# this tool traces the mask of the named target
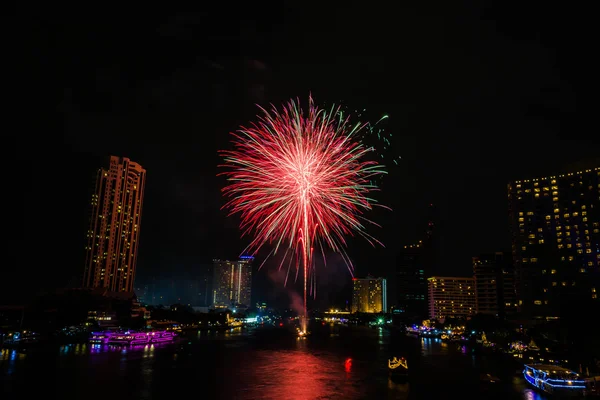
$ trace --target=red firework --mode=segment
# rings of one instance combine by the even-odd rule
[[[286,250],[279,268],[289,258],[288,274],[292,261],[296,260],[297,273],[303,266],[304,276],[305,308],[307,277],[313,266],[313,250],[315,246],[324,254],[325,246],[341,254],[352,273],[352,264],[344,249],[347,235],[359,234],[372,244],[381,243],[365,232],[365,222],[371,222],[362,216],[363,212],[371,209],[375,201],[366,196],[377,188],[369,182],[375,176],[386,172],[375,161],[365,161],[364,156],[373,149],[366,148],[355,136],[365,126],[360,124],[351,126],[338,110],[333,108],[329,112],[316,108],[311,97],[308,112],[304,113],[295,101],[291,101],[279,112],[274,106],[270,112],[261,108],[263,113],[250,128],[240,128],[233,136],[234,150],[221,152],[227,171],[223,173],[229,181],[223,192],[230,199],[225,206],[232,214],[240,213],[243,235],[250,234],[254,237],[246,250],[254,254],[265,244],[274,244],[271,255],[282,249]]]

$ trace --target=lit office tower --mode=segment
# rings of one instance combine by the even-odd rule
[[[132,292],[134,283],[139,242],[140,229],[146,171],[142,166],[125,158],[111,156],[109,169],[102,168],[98,170],[95,189],[91,201],[91,211],[90,226],[87,234],[86,259],[83,286],[91,288],[102,287],[114,291]]]
[[[449,317],[462,318],[470,317],[476,313],[476,300],[474,282],[474,278],[466,277],[436,277],[428,278],[428,286],[429,314],[431,319],[441,319]]]
[[[537,319],[550,319],[571,315],[576,310],[588,307],[598,307],[598,294],[600,287],[600,168],[596,168],[572,172],[560,175],[510,182],[508,188],[512,234],[512,252],[518,280],[517,291],[521,311],[525,317]]]
[[[477,313],[492,315],[502,317],[513,315],[517,309],[517,303],[514,270],[509,256],[501,252],[495,252],[497,253],[485,254],[472,258],[475,283]]]
[[[387,283],[385,278],[378,278],[368,277],[364,279],[353,278],[353,287],[352,310],[353,313],[383,313],[387,312]]]
[[[226,308],[232,306],[240,306],[249,307],[251,303],[252,265],[253,257],[249,256],[243,256],[237,261],[220,260],[218,259],[213,260],[214,265],[213,270],[213,299],[212,303],[215,308]]]

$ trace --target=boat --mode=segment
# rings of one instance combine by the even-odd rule
[[[523,372],[524,378],[529,384],[537,389],[553,395],[580,396],[585,395],[587,389],[585,380],[575,372],[561,366],[545,364],[526,364]]]
[[[121,332],[106,331],[102,332],[93,332],[90,339],[90,343],[95,344],[107,344],[130,345],[142,345],[156,343],[172,342],[175,338],[176,334],[170,331],[137,332],[129,331]]]
[[[388,360],[388,370],[390,375],[395,378],[408,379],[408,367],[407,360],[403,357],[400,358],[394,357]]]

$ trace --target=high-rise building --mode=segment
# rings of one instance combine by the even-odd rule
[[[139,243],[142,209],[146,174],[146,170],[140,165],[125,158],[111,156],[109,168],[100,168],[97,173],[95,189],[91,201],[91,211],[90,226],[87,234],[86,257],[83,286],[91,288],[103,287],[113,291],[133,292]]]
[[[353,287],[352,310],[353,313],[383,313],[387,312],[387,280],[383,278],[368,277],[364,279],[353,278]]]
[[[502,317],[514,315],[517,309],[517,302],[514,270],[509,256],[501,252],[485,254],[473,258],[473,269],[474,271],[477,313],[486,314]]]
[[[222,308],[240,306],[251,307],[252,265],[253,257],[249,256],[243,256],[237,261],[220,260],[218,259],[213,260],[213,296],[212,303],[215,308]]]
[[[428,309],[427,300],[427,289],[426,270],[430,273],[434,265],[433,237],[434,223],[434,210],[433,205],[430,205],[427,225],[427,229],[423,238],[417,242],[412,244],[406,245],[400,250],[397,256],[396,267],[396,302],[395,309],[407,318],[426,318]]]
[[[554,319],[573,314],[574,310],[600,306],[598,295],[600,288],[600,167],[577,171],[558,175],[515,181],[508,184],[509,211],[512,230],[512,249],[514,264],[517,272],[519,307],[525,318],[536,319]]]
[[[439,277],[437,276],[428,278],[428,287],[429,315],[431,319],[443,319],[448,317],[459,318],[464,318],[472,316],[476,313],[476,300],[474,283],[474,278],[468,277]]]

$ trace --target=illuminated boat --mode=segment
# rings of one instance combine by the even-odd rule
[[[586,392],[586,383],[584,379],[580,378],[578,374],[566,368],[554,365],[540,364],[530,364],[525,366],[523,373],[525,380],[531,385],[537,389],[550,394],[572,396],[583,396]]]
[[[105,331],[107,332],[92,332],[92,334],[89,340],[90,344],[107,344],[109,339],[114,333],[109,331]]]
[[[174,332],[162,331],[158,331],[156,332],[151,332],[147,333],[149,340],[150,343],[159,343],[170,342],[174,341],[176,335]]]
[[[122,332],[113,332],[108,331],[104,332],[93,332],[89,343],[98,344],[136,345],[143,345],[153,343],[173,342],[176,336],[175,332],[165,331],[143,332],[134,332],[130,331]]]
[[[407,360],[402,356],[399,360],[396,356],[391,359],[388,359],[388,370],[391,375],[395,377],[406,378],[408,377],[408,367]]]

